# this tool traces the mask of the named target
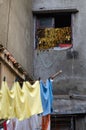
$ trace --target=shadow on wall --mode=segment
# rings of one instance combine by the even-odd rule
[[[72,58],[77,59],[79,55],[79,53],[75,50],[68,50],[66,55],[67,57],[67,59],[74,59]]]
[[[69,79],[57,81],[55,82],[53,82],[53,94],[56,95],[69,95],[70,93],[81,94],[86,94],[86,81],[85,81],[81,79],[82,80],[78,79],[73,78],[75,79],[70,79],[69,81]]]

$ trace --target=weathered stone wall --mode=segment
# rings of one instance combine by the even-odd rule
[[[0,0],[0,44],[3,44],[5,47],[7,43],[7,39],[9,38],[7,38],[8,24],[8,20],[9,6],[9,0]]]
[[[31,43],[32,38],[31,33],[32,14],[31,11],[31,0],[0,0],[0,43],[4,45],[10,52],[15,58],[27,71],[32,77],[33,73],[33,50],[32,52],[33,45]]]
[[[35,57],[34,66],[34,74],[35,78],[41,77],[44,80],[50,76],[50,75],[55,73],[61,69],[62,69],[63,73],[57,77],[55,79],[53,83],[54,85],[54,90],[55,94],[69,94],[70,92],[86,94],[86,54],[86,23],[85,25],[86,17],[86,12],[85,14],[86,6],[86,1],[84,0],[45,0],[33,0],[33,9],[34,13],[36,11],[54,10],[77,9],[78,11],[77,13],[73,14],[72,15],[72,36],[73,48],[68,50],[63,50],[61,51],[55,50],[40,52],[35,51],[34,53]],[[74,60],[74,58],[68,58],[68,55],[69,53],[74,51],[75,50],[78,55],[77,56]]]
[[[6,77],[6,80],[9,87],[10,88],[12,87],[17,75],[12,71],[12,69],[8,67],[6,64],[4,64],[4,62],[2,62],[2,61],[0,62],[0,86],[1,86],[4,76]],[[10,77],[11,77],[11,78]],[[1,87],[0,88],[1,88]]]

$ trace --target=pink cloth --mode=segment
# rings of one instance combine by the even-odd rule
[[[7,130],[14,130],[14,122],[12,118],[11,120],[9,120],[6,122],[7,126]]]

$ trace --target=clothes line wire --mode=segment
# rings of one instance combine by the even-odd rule
[[[27,79],[20,81],[19,80],[18,76],[17,78],[16,76],[15,81],[12,82],[16,82],[23,83],[24,81],[28,81],[33,84],[34,83],[38,80],[32,80],[31,81]],[[62,73],[62,70],[59,70],[59,71],[47,78],[53,79],[57,77],[58,75]],[[3,79],[3,81],[6,81],[6,76],[4,76]],[[38,79],[39,82],[41,79],[41,77],[39,77]]]

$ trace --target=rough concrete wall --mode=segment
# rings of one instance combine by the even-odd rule
[[[45,0],[47,1],[43,0],[32,0],[33,4],[33,9],[36,10],[41,9],[39,8],[44,9],[60,9],[64,8],[62,9],[67,8],[73,8],[77,6],[78,8],[79,6],[80,4],[80,8],[82,6],[83,8],[82,3],[84,3],[85,0],[83,0],[83,2],[80,0]]]
[[[63,73],[57,77],[55,79],[53,83],[54,85],[54,90],[55,94],[67,94],[71,92],[78,93],[86,94],[86,71],[85,73],[86,67],[86,53],[85,55],[86,49],[86,23],[85,25],[86,17],[86,12],[85,14],[86,8],[86,1],[84,0],[83,1],[82,3],[82,0],[44,0],[33,0],[33,10],[42,10],[39,8],[43,8],[43,10],[50,10],[57,9],[55,10],[64,9],[71,9],[75,8],[79,10],[79,12],[75,14],[72,15],[72,23],[73,41],[73,47],[71,50],[55,51],[54,50],[50,51],[39,52],[39,54],[36,50],[34,53],[35,57],[34,66],[34,74],[35,78],[42,77],[40,78],[45,79],[47,78],[52,74],[53,74],[61,69],[63,70]],[[75,59],[68,59],[67,55],[68,51],[72,51],[75,50],[78,52],[78,57]]]
[[[9,0],[0,0],[0,44],[2,44],[6,47],[7,42],[7,38],[8,26],[8,20],[9,6]]]
[[[1,68],[0,75],[0,87],[4,77],[5,75],[6,79],[6,80],[8,84],[9,88],[11,88],[14,82],[17,75],[4,63],[1,61],[0,64],[0,70]],[[10,77],[11,77],[11,78],[10,79]]]
[[[32,77],[33,73],[33,54],[32,47],[33,47],[31,43],[32,42],[31,33],[32,14],[31,13],[31,0],[0,0],[0,43],[2,43],[10,52],[15,58],[27,71]]]
[[[32,48],[30,33],[31,33],[31,24],[32,20],[31,11],[31,0],[11,0],[10,7],[9,25],[8,42],[7,47],[15,57],[19,63],[23,65],[23,66],[31,76],[33,72],[32,63],[32,58],[33,60],[32,55],[33,55]]]

